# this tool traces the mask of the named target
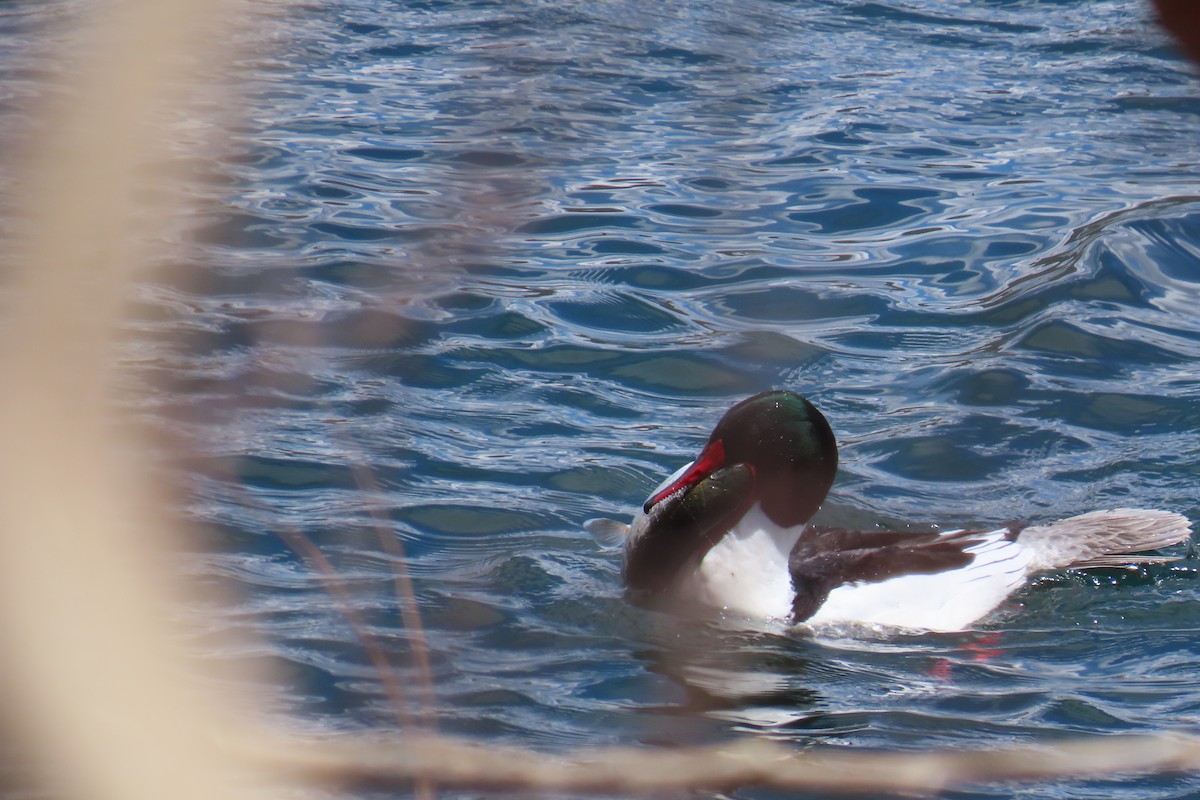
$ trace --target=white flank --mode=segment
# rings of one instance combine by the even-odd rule
[[[791,614],[794,595],[789,568],[789,554],[805,527],[780,528],[763,513],[756,503],[721,540],[711,548],[693,572],[682,579],[679,586],[680,599],[700,602],[723,610],[732,615],[758,619],[787,619]]]
[[[912,574],[876,582],[860,582],[843,585],[832,590],[824,604],[804,623],[810,625],[853,623],[902,627],[935,631],[960,631],[992,611],[1025,582],[1030,559],[1028,551],[1008,538],[1007,528],[978,534],[986,540],[966,549],[976,557],[964,567],[931,574]]]

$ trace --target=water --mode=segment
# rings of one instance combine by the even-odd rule
[[[191,496],[183,511],[213,528],[215,549],[192,558],[191,571],[238,587],[235,606],[208,619],[214,629],[250,630],[262,640],[221,658],[264,657],[279,667],[285,706],[309,724],[344,730],[398,724],[375,665],[323,580],[280,537],[303,532],[329,557],[370,633],[397,666],[410,715],[421,709],[419,655],[426,642],[441,730],[559,753],[612,744],[677,744],[769,737],[802,747],[997,747],[1080,734],[1194,730],[1200,710],[1200,632],[1195,564],[1045,577],[975,633],[846,639],[768,636],[695,629],[627,604],[619,587],[618,560],[580,529],[589,516],[629,516],[659,480],[694,453],[726,406],[773,385],[801,390],[827,414],[841,443],[842,468],[822,518],[862,526],[1040,520],[1118,505],[1172,509],[1197,520],[1200,215],[1200,94],[1192,71],[1133,0],[698,2],[353,2],[298,7],[239,68],[250,90],[224,158],[213,165],[192,254],[141,289],[128,354],[147,417],[196,439],[197,455],[178,468]],[[1200,780],[1166,777],[977,788],[961,796],[1194,798]],[[391,576],[400,557],[379,539],[403,544],[424,634],[403,619]],[[0,73],[29,94],[25,48],[0,44]],[[19,33],[55,5],[30,3],[0,14]]]

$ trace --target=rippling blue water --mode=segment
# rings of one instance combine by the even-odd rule
[[[420,637],[402,617],[391,577],[398,558],[379,538],[402,542],[419,607],[441,729],[541,749],[771,737],[805,747],[1001,746],[1075,734],[1194,729],[1200,710],[1200,602],[1194,564],[1043,578],[980,632],[849,641],[691,630],[625,603],[617,563],[580,529],[588,516],[628,516],[662,477],[692,455],[728,404],[772,385],[802,390],[826,412],[842,444],[842,469],[823,518],[862,526],[1041,520],[1108,506],[1149,506],[1200,517],[1196,497],[1200,344],[1200,85],[1140,4],[1129,0],[610,2],[352,2],[297,7],[276,33],[276,50],[244,59],[249,103],[219,164],[192,259],[144,289],[134,327],[136,365],[155,385],[144,402],[157,419],[196,436],[201,456],[185,468],[193,515],[215,527],[217,546],[195,568],[240,586],[240,605],[213,623],[262,633],[258,653],[279,663],[296,714],[339,729],[395,724],[378,672],[323,581],[278,536],[299,530],[324,550],[407,687],[419,685]],[[1170,797],[1200,795],[1200,780],[1163,778],[981,788],[972,795]],[[0,49],[7,84],[26,86],[13,44]]]

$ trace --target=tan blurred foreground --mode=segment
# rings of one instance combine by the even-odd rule
[[[116,332],[129,286],[158,255],[148,251],[145,232],[170,228],[185,210],[138,202],[147,180],[178,180],[146,172],[150,163],[163,163],[165,135],[153,122],[183,105],[189,64],[219,63],[232,29],[267,24],[280,7],[254,8],[234,0],[117,0],[100,4],[81,38],[81,63],[69,107],[42,109],[52,133],[23,159],[28,238],[8,254],[4,336],[0,346],[0,439],[4,444],[0,490],[0,529],[5,547],[0,563],[0,669],[8,762],[29,760],[36,783],[52,796],[131,800],[295,796],[296,788],[353,785],[435,786],[641,794],[686,788],[730,789],[748,785],[841,792],[929,792],[966,783],[1198,769],[1200,739],[1189,736],[1114,737],[1022,750],[912,754],[792,750],[762,741],[691,750],[613,749],[562,758],[423,735],[314,739],[268,726],[264,710],[208,674],[216,668],[185,653],[169,609],[198,598],[167,569],[167,554],[189,534],[171,515],[172,499],[155,489],[151,469],[132,456],[113,420]]]

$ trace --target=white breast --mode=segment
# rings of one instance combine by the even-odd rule
[[[804,527],[781,528],[770,520],[757,504],[747,512],[736,526],[711,548],[696,568],[682,579],[679,586],[679,594],[683,599],[702,603],[722,609],[729,614],[757,619],[787,619],[791,614],[794,595],[787,558]]]

